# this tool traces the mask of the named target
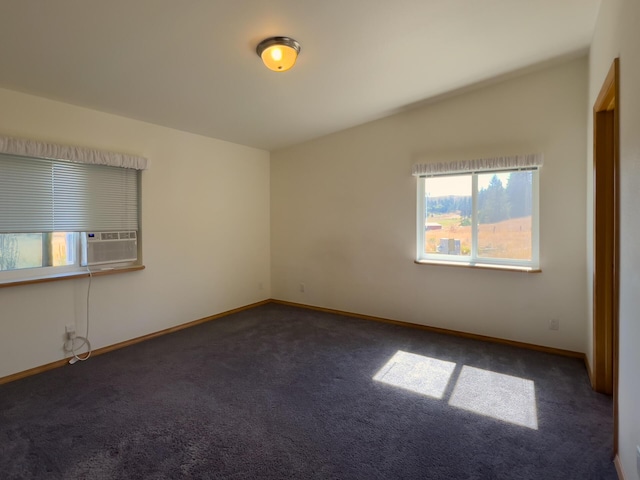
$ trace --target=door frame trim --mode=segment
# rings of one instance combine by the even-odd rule
[[[593,216],[594,220],[593,233],[594,246],[593,283],[593,361],[592,384],[593,389],[599,392],[614,395],[614,456],[618,451],[618,355],[619,333],[618,329],[619,265],[619,102],[619,59],[615,58],[610,68],[593,107],[594,136],[593,155]]]

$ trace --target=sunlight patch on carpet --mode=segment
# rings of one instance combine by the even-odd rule
[[[463,365],[449,402],[450,405],[507,422],[536,430],[538,429],[538,423],[534,381],[502,374]]]
[[[442,399],[451,376],[455,368],[455,363],[410,353],[399,350],[374,376],[374,380],[405,389],[437,399]]]

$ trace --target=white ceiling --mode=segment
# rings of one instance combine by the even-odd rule
[[[419,102],[549,60],[584,53],[591,40],[600,0],[54,0],[0,0],[0,86],[267,150],[277,149],[379,118]],[[295,68],[282,74],[266,70],[254,49],[261,39],[277,35],[291,36],[301,43],[302,51]]]

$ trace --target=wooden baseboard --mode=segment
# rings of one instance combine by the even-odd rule
[[[279,304],[292,306],[319,311],[347,316],[367,320],[386,323],[438,333],[502,344],[533,350],[574,358],[585,359],[584,353],[543,346],[499,338],[464,332],[425,325],[406,322],[379,317],[350,312],[279,300],[271,298],[271,302]]]
[[[617,453],[614,459],[614,463],[618,477],[619,480],[625,480],[625,476],[620,459],[618,454]]]
[[[584,358],[585,368],[586,368],[590,384],[593,389],[595,386],[594,381],[593,374],[589,361],[589,360],[586,354],[584,354]]]
[[[443,334],[502,344],[564,356],[583,359],[589,375],[591,374],[587,359],[584,353],[542,346],[476,334],[418,324],[332,309],[274,299],[269,299],[203,318],[169,328],[156,332],[94,350],[92,356],[103,354],[161,336],[175,332],[223,317],[269,303],[274,303],[347,316],[367,320],[392,324],[410,328],[414,328]],[[24,378],[67,365],[71,357],[70,357],[0,378],[0,385]]]
[[[175,332],[217,319],[236,313],[269,303],[271,300],[265,300],[237,308],[172,327],[166,329],[142,336],[97,349],[92,351],[92,356],[100,355],[106,353],[132,345],[161,336]],[[67,365],[71,357],[66,358],[0,378],[0,385],[24,378]]]
[[[0,378],[0,385],[24,378],[44,372],[63,366],[68,364],[69,359],[63,359],[56,361],[13,374]]]

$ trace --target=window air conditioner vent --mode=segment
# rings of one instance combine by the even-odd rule
[[[83,265],[97,265],[113,263],[117,263],[132,262],[137,260],[137,231],[126,231],[124,232],[86,232],[82,234],[84,259]]]

